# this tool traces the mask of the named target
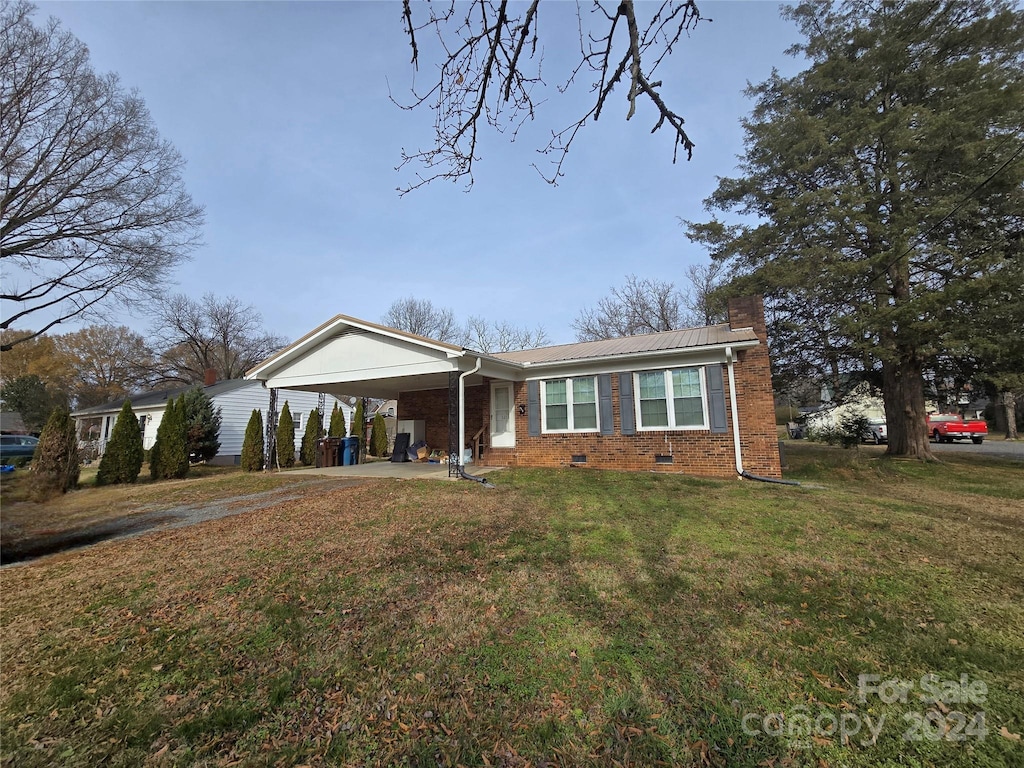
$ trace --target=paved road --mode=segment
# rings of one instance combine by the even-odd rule
[[[951,443],[931,443],[932,451],[938,454],[949,452],[956,452],[965,454],[984,455],[1013,459],[1024,462],[1024,440],[1019,440],[1015,442],[1009,442],[1001,440],[985,440],[980,446],[967,441],[962,441]]]

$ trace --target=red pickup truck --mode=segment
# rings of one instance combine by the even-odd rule
[[[936,414],[929,415],[927,423],[930,437],[937,442],[949,443],[959,439],[970,439],[976,444],[981,444],[987,434],[987,423],[983,420],[966,420],[955,414]]]

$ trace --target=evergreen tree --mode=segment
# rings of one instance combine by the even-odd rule
[[[383,414],[377,413],[374,417],[371,430],[370,443],[371,452],[376,456],[381,457],[387,456],[388,446],[388,437]]]
[[[100,462],[95,485],[122,484],[134,483],[140,473],[143,461],[143,443],[139,422],[132,409],[130,401],[125,401],[113,429],[111,436]]]
[[[77,484],[80,468],[76,431],[74,422],[66,409],[57,408],[50,415],[43,429],[34,454],[30,470],[32,474],[31,491],[32,497],[38,501],[47,499],[58,493],[63,493],[74,488]]]
[[[318,410],[314,408],[311,411],[307,419],[306,426],[301,443],[300,456],[302,463],[308,466],[312,466],[316,464],[318,445],[321,429],[320,415]]]
[[[157,431],[156,442],[150,456],[150,474],[156,480],[174,478],[183,478],[188,474],[189,466],[186,426],[184,419],[184,405],[183,397],[169,400]]]
[[[776,384],[813,377],[840,390],[860,373],[881,386],[888,428],[888,454],[930,458],[923,379],[946,357],[958,357],[970,344],[988,299],[998,291],[1013,297],[1018,308],[1024,287],[1011,259],[1018,258],[1024,207],[1024,168],[1020,138],[1024,133],[1024,10],[1004,0],[863,3],[846,2],[804,2],[783,12],[798,24],[807,41],[790,49],[807,60],[807,70],[788,78],[777,72],[747,92],[757,103],[744,123],[745,149],[737,178],[722,178],[705,205],[742,218],[690,225],[690,238],[709,247],[714,259],[731,263],[734,293],[764,293]]]
[[[365,419],[362,399],[358,399],[353,415],[350,435],[359,439],[357,450],[357,454],[361,452],[365,439]]]
[[[338,403],[335,402],[331,415],[328,434],[332,437],[344,438],[347,433],[344,416],[344,411],[340,408]]]
[[[196,387],[184,393],[181,398],[184,410],[184,418],[186,426],[187,449],[190,462],[205,462],[215,457],[220,447],[219,434],[221,423],[221,409],[214,409],[212,401],[202,388]]]
[[[295,463],[295,450],[294,446],[295,438],[294,420],[291,414],[287,399],[283,405],[278,424],[276,434],[278,461],[279,466],[283,468],[293,467]]]
[[[253,410],[245,431],[241,456],[241,466],[244,471],[251,472],[262,471],[264,464],[264,445],[262,413],[258,410]]]

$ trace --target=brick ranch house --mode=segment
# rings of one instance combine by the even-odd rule
[[[781,477],[763,306],[760,297],[730,300],[727,324],[503,353],[485,354],[339,314],[248,372],[246,378],[263,382],[266,387],[398,400],[398,420],[420,422],[429,447],[442,449],[464,463],[474,447],[482,466],[587,467],[674,472],[717,477],[731,477],[742,471],[773,478]],[[450,462],[450,473],[458,473],[457,462]]]

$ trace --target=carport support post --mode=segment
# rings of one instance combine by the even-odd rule
[[[277,389],[272,387],[269,391],[269,403],[266,424],[266,438],[265,443],[266,451],[264,467],[265,471],[269,471],[276,458],[277,405]]]
[[[459,371],[450,371],[448,386],[448,457],[449,477],[458,477],[461,460],[460,453],[457,449],[459,437]]]
[[[359,449],[359,463],[364,464],[366,460],[367,452],[365,423],[368,404],[368,398],[362,397],[362,407],[361,411],[363,415],[363,423],[358,425],[359,431],[359,439],[358,443]]]

